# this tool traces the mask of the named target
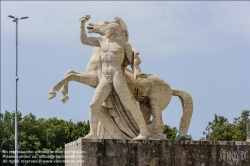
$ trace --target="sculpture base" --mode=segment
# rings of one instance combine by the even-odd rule
[[[163,141],[155,140],[136,140],[138,141],[129,140],[89,140],[81,138],[65,145],[65,165],[68,166],[216,166],[221,165],[225,166],[233,165],[250,166],[250,158],[249,154],[250,150],[250,143],[244,142],[231,142],[221,141],[217,142],[207,141],[177,141],[161,140]]]

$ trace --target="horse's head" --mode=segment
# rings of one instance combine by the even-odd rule
[[[87,25],[88,33],[97,33],[103,36],[104,35],[105,35],[106,26],[111,22],[109,21],[101,21],[103,22],[95,23],[89,23],[88,27]]]
[[[125,36],[127,41],[128,34],[126,26],[124,22],[120,18],[116,17],[115,16],[114,20],[108,21],[104,21],[97,23],[89,23],[88,27],[87,25],[88,33],[95,33],[99,34],[103,36],[105,35],[106,28],[108,24],[113,23],[119,23],[117,24],[121,25],[122,31],[122,36]]]

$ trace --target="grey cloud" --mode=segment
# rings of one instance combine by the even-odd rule
[[[62,2],[57,1],[45,2],[2,2],[2,13],[1,17],[3,18],[2,31],[5,35],[13,35],[13,24],[7,22],[9,18],[5,17],[9,14],[24,16],[28,15],[30,19],[21,23],[20,30],[33,40],[42,40],[54,43],[59,42],[72,45],[76,45],[79,41],[78,36],[79,32],[79,17],[89,13],[92,17],[90,22],[97,22],[111,19],[116,16],[122,18],[127,24],[130,35],[130,42],[139,48],[144,52],[148,54],[165,55],[187,54],[191,52],[203,52],[221,49],[231,46],[235,43],[249,40],[250,34],[250,24],[247,20],[250,13],[249,7],[245,3],[201,2],[115,2],[111,1],[105,2],[68,2],[70,1]],[[155,42],[153,50],[144,46],[152,45]],[[229,41],[228,38],[234,36],[236,41]]]

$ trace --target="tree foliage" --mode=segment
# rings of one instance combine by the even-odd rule
[[[241,112],[241,116],[239,117],[234,118],[233,123],[229,123],[228,119],[223,116],[213,115],[215,116],[213,121],[208,123],[208,125],[203,133],[204,137],[205,135],[205,140],[216,141],[246,141],[246,125],[248,121],[248,117],[250,112],[250,110],[244,110]]]
[[[165,124],[163,127],[163,133],[166,134],[168,139],[173,140],[174,140],[178,131],[176,127],[171,128],[171,127]]]
[[[31,114],[31,113],[23,117],[19,111],[18,114],[18,128],[19,146],[20,150],[29,150],[33,151],[37,150],[41,150],[44,148],[55,151],[56,150],[64,148],[64,144],[75,140],[86,135],[89,131],[89,122],[80,122],[74,123],[70,120],[71,121],[60,120],[56,118],[43,119],[45,118],[36,119],[35,115]],[[1,133],[0,140],[0,148],[6,150],[14,150],[14,130],[15,112],[11,113],[6,110],[5,114],[1,114],[0,129]]]
[[[167,135],[167,139],[172,140],[174,140],[176,137],[176,135],[178,131],[176,127],[171,128],[171,127],[165,124],[163,127],[163,133]],[[188,140],[192,140],[193,139],[191,135],[187,135]]]
[[[18,114],[18,139],[19,151],[64,151],[64,145],[86,135],[89,131],[89,122],[81,122],[73,123],[72,121],[68,121],[60,120],[56,118],[42,119],[44,118],[37,119],[35,115],[31,114],[31,113],[23,117],[19,111]],[[0,114],[0,152],[4,151],[14,151],[15,147],[14,129],[15,119],[15,112],[11,113],[5,110],[5,114]],[[3,161],[2,154],[0,156],[0,162]],[[28,165],[32,165],[32,164],[25,164]],[[33,164],[34,166],[38,164]],[[46,165],[51,165],[50,163]],[[64,165],[64,164],[58,164],[60,165]],[[53,164],[54,165],[59,165],[57,164]]]

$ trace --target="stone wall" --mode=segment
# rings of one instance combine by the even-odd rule
[[[250,150],[250,143],[246,142],[232,142],[220,141],[216,142],[208,141],[174,141],[164,140],[160,141],[154,140],[142,140],[138,141],[126,140],[91,140],[79,139],[65,145],[65,158],[66,166],[138,166],[230,166],[234,165],[245,166],[250,166],[250,158],[249,154]]]

